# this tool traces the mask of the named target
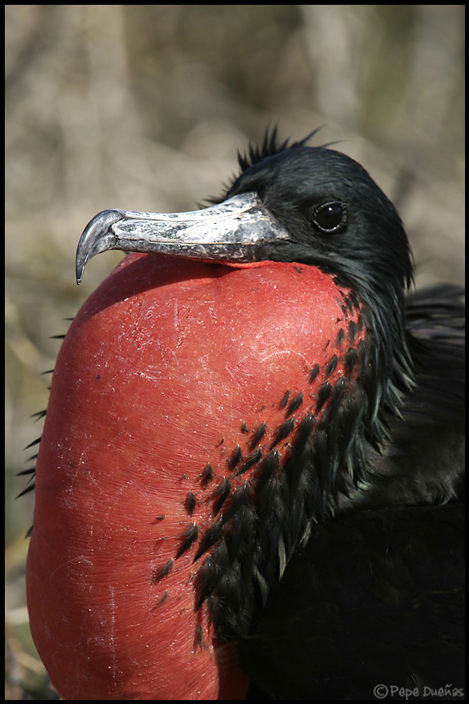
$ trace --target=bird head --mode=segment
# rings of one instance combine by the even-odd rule
[[[339,275],[358,292],[365,294],[372,288],[395,293],[399,297],[412,280],[412,264],[407,237],[396,209],[362,166],[344,154],[326,147],[307,147],[305,141],[277,146],[274,135],[266,140],[263,150],[251,149],[250,158],[239,157],[241,172],[228,189],[224,197],[229,198],[245,193],[255,193],[269,211],[289,234],[289,239],[267,244],[260,256],[278,261],[299,261],[319,266],[324,270]]]

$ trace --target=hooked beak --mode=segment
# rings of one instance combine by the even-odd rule
[[[99,253],[113,249],[131,252],[158,253],[182,256],[187,258],[236,262],[251,262],[263,259],[261,249],[264,244],[290,239],[288,233],[263,204],[256,193],[245,193],[231,198],[221,203],[201,210],[179,213],[163,213],[141,212],[114,209],[102,211],[91,220],[81,235],[76,254],[76,278],[79,285],[87,261]]]

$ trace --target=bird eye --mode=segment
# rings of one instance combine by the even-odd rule
[[[313,223],[322,231],[328,233],[337,232],[345,227],[347,218],[346,208],[341,202],[328,202],[319,205],[313,209],[312,216]]]

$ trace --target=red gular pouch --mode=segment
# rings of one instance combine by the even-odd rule
[[[27,594],[33,639],[60,696],[66,699],[231,699],[244,698],[249,683],[238,667],[234,644],[221,638],[213,621],[209,598],[204,598],[203,571],[232,525],[235,504],[242,491],[255,515],[252,534],[245,542],[256,542],[256,527],[264,518],[256,508],[256,486],[266,466],[276,475],[282,472],[299,434],[313,436],[338,384],[346,390],[356,382],[358,367],[350,368],[350,349],[356,349],[366,334],[357,305],[351,303],[348,290],[318,268],[299,263],[263,261],[239,266],[195,261],[163,255],[130,253],[84,304],[71,325],[58,356],[38,459],[34,524],[27,564]]]

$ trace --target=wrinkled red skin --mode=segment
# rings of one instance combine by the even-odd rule
[[[234,475],[229,460],[238,444],[246,458],[253,431],[264,421],[268,427],[259,447],[267,453],[276,427],[286,419],[280,402],[288,389],[291,399],[302,390],[305,399],[294,415],[296,425],[314,406],[319,382],[309,383],[310,370],[318,362],[322,368],[331,359],[337,334],[355,316],[344,313],[344,291],[317,268],[291,263],[264,262],[240,267],[211,264],[161,256],[132,254],[126,257],[85,303],[72,324],[58,356],[38,459],[34,524],[27,564],[27,595],[33,639],[58,692],[64,699],[243,699],[249,682],[238,669],[233,646],[218,647],[204,606],[196,612],[193,579],[205,556],[193,563],[197,545],[175,560],[183,532],[195,522],[201,536],[212,521],[213,491],[225,477]],[[205,489],[201,482],[201,473],[210,462],[216,477]],[[194,494],[198,502],[191,516],[187,504],[188,491]],[[329,380],[333,382],[344,373],[341,358]],[[281,458],[288,452],[290,437],[277,447]],[[172,568],[163,578],[161,570],[173,559]],[[247,477],[232,478],[234,489]]]

